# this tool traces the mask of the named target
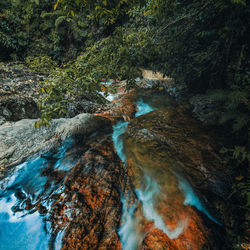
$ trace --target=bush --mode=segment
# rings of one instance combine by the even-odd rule
[[[49,74],[53,72],[56,68],[57,67],[57,63],[50,58],[52,57],[46,56],[40,56],[36,57],[27,57],[25,60],[26,63],[28,67],[32,69],[34,71],[38,73]]]

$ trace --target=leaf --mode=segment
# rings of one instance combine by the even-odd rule
[[[231,3],[235,4],[239,4],[245,6],[246,6],[246,2],[243,0],[231,0]]]
[[[235,179],[235,180],[240,181],[245,177],[243,176],[237,176]]]

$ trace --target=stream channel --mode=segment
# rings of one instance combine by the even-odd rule
[[[51,220],[52,202],[51,197],[61,193],[63,188],[63,182],[70,171],[77,162],[81,154],[81,147],[75,145],[73,140],[66,140],[60,148],[49,153],[35,157],[19,165],[5,178],[0,183],[0,249],[14,249],[18,250],[35,249],[61,249],[64,235],[63,227],[56,230],[52,227]],[[145,237],[145,231],[140,229],[143,220],[151,223],[151,226],[160,230],[170,239],[177,239],[188,224],[188,219],[181,219],[173,225],[168,226],[157,205],[157,198],[162,192],[163,188],[154,177],[145,172],[141,178],[143,184],[135,186],[133,193],[136,199],[130,197],[131,192],[121,193],[121,199],[122,209],[120,224],[117,230],[121,243],[122,249],[127,250],[138,249]],[[183,207],[193,207],[204,214],[210,220],[215,221],[203,205],[187,181],[183,177],[177,176],[179,192],[184,196]],[[124,153],[124,144],[121,136],[126,132],[129,122],[119,121],[113,128],[112,140],[116,151],[119,157],[126,167],[127,161],[126,156]],[[137,102],[137,110],[135,117],[141,116],[158,108],[157,105],[154,107],[146,103],[142,97]],[[136,211],[140,205],[140,212]],[[83,244],[82,249],[85,249]]]

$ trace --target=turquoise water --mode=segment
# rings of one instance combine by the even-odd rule
[[[72,146],[72,140],[68,140],[54,153],[36,157],[17,166],[12,174],[0,182],[0,249],[7,250],[11,249],[20,250],[41,250],[52,249],[61,249],[61,244],[62,234],[58,235],[55,240],[51,240],[51,224],[49,221],[49,214],[51,202],[49,198],[51,194],[53,194],[59,191],[60,182],[55,179],[51,178],[50,173],[57,171],[69,171],[76,161],[67,156],[66,158],[68,149]],[[38,210],[37,207],[38,203],[40,204]]]
[[[177,238],[183,231],[188,221],[180,221],[175,229],[171,230],[168,227],[164,222],[161,216],[156,212],[154,201],[156,196],[160,194],[157,182],[149,176],[145,174],[143,182],[144,184],[144,188],[136,189],[135,192],[138,199],[142,205],[143,214],[148,221],[153,221],[155,226],[163,231],[169,238],[173,239]],[[122,221],[118,232],[122,243],[122,250],[133,250],[138,249],[145,236],[138,230],[140,222],[142,219],[140,215],[135,216],[134,212],[138,204],[138,201],[131,205],[129,201],[130,199],[129,194],[123,195],[121,201],[123,206]],[[213,218],[207,211],[193,190],[190,184],[183,178],[178,177],[180,191],[184,192],[185,198],[184,204],[193,206],[208,216],[212,220],[216,222]],[[113,126],[113,142],[118,155],[122,161],[126,164],[126,157],[123,152],[123,142],[121,136],[126,132],[129,122],[120,121],[117,125]],[[139,99],[137,103],[137,111],[134,117],[144,115],[156,109],[143,101],[143,99]]]

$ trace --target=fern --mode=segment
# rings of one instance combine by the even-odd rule
[[[211,101],[218,102],[222,102],[226,100],[227,100],[228,94],[228,92],[224,90],[220,89],[218,89],[216,90],[212,92],[211,92],[209,96]]]
[[[243,100],[247,99],[246,98],[246,93],[242,92],[244,91],[238,90],[234,90],[230,92],[229,91],[227,106],[230,109],[234,109],[238,107],[242,102],[243,104]]]
[[[228,112],[224,112],[219,120],[220,124],[223,124],[229,121],[233,120],[237,117],[237,113],[234,113],[230,111],[226,111]]]
[[[60,16],[56,19],[55,24],[55,28],[58,29],[58,28],[64,21],[68,21],[72,19],[70,19],[66,16]]]
[[[61,10],[57,10],[53,12],[42,12],[40,16],[41,16],[41,18],[53,17],[58,16],[63,14]]]
[[[243,127],[247,126],[249,122],[249,118],[248,115],[244,114],[238,114],[235,118],[233,125],[233,129],[234,131],[238,131],[242,129]]]

